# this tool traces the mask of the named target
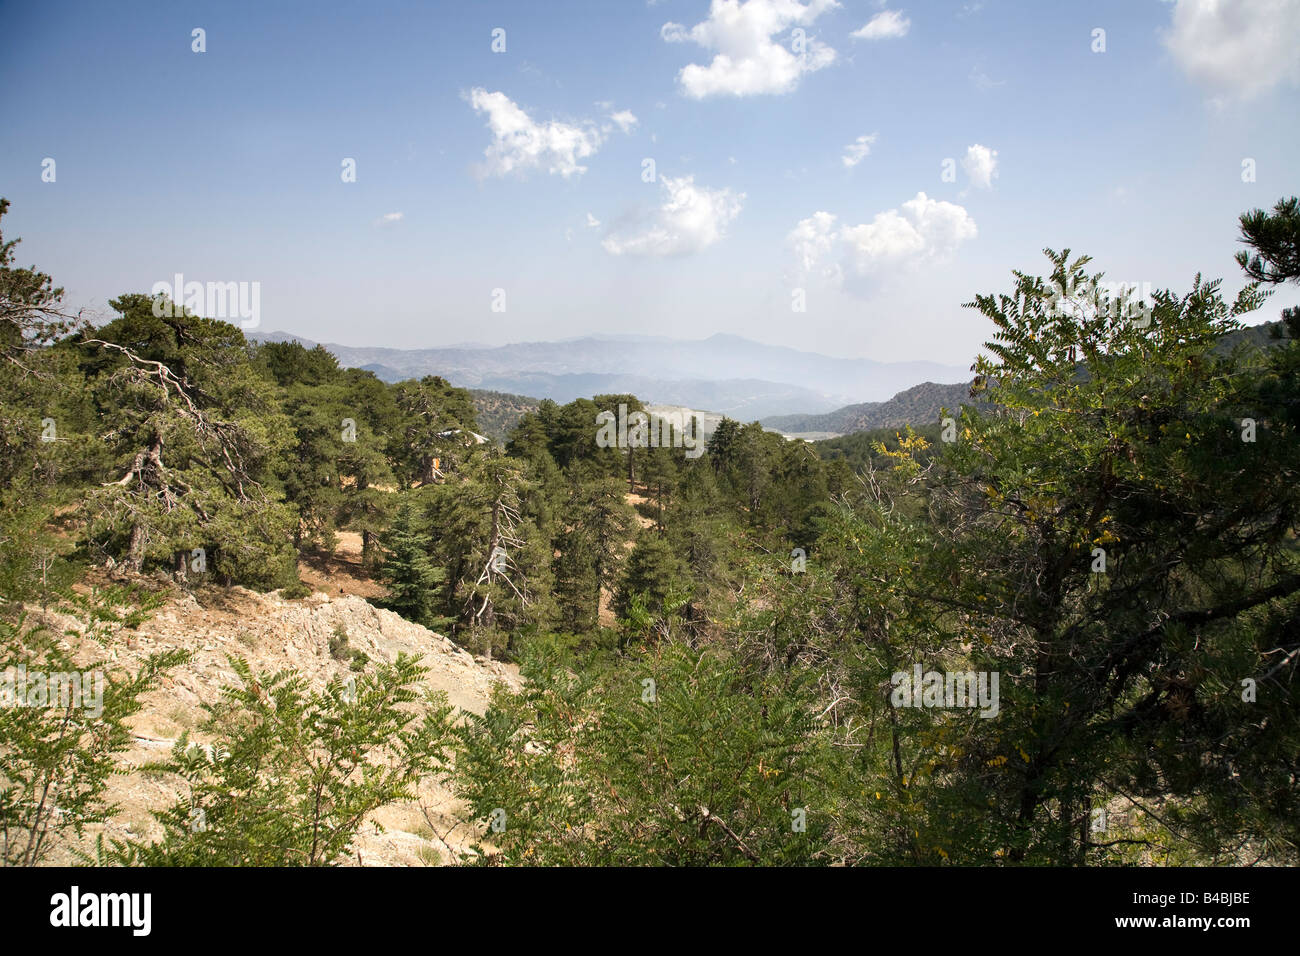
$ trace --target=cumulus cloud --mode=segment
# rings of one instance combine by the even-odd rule
[[[833,62],[836,56],[834,49],[807,35],[803,29],[826,11],[839,7],[837,0],[808,0],[807,4],[791,0],[712,0],[708,19],[687,30],[682,24],[668,22],[661,29],[661,38],[670,43],[692,42],[716,53],[709,65],[689,64],[680,71],[678,80],[685,95],[698,99],[719,95],[741,96],[788,93],[797,86],[803,74],[818,71]],[[774,37],[792,29],[788,44],[777,42]]]
[[[806,219],[800,221],[787,237],[787,242],[793,251],[800,270],[805,273],[811,273],[829,258],[837,240],[835,233],[836,216],[828,212],[818,211]],[[834,272],[837,267],[833,266],[822,267],[828,274]]]
[[[1170,29],[1164,33],[1163,40],[1175,61],[1191,78],[1203,86],[1217,103],[1233,99],[1248,100],[1281,83],[1300,85],[1300,3],[1290,0],[1175,0]]]
[[[376,221],[376,225],[385,225],[395,223],[404,219],[404,213],[399,211],[385,214]]]
[[[992,180],[997,177],[997,151],[979,144],[968,146],[965,156],[962,160],[962,166],[972,184],[980,188],[987,189],[992,189]]]
[[[977,234],[975,223],[963,207],[948,202],[929,199],[924,192],[918,192],[917,196],[901,205],[901,211],[891,209],[876,215],[871,223],[842,228],[840,235],[849,248],[850,260],[859,273],[867,273],[880,266],[916,263],[949,255],[964,241],[975,238]]]
[[[922,191],[902,206],[878,213],[870,223],[836,228],[836,216],[827,212],[819,212],[799,222],[786,239],[802,271],[808,274],[819,269],[827,275],[839,275],[841,266],[826,261],[838,254],[853,274],[863,276],[885,269],[904,269],[949,256],[964,242],[977,236],[976,224],[965,209],[959,205],[931,199]]]
[[[597,228],[601,225],[600,221],[593,216],[591,212],[587,212],[586,217],[588,228]]]
[[[665,203],[647,221],[642,221],[625,230],[615,232],[604,239],[602,245],[612,255],[667,257],[692,254],[712,245],[724,237],[726,226],[740,213],[745,193],[734,194],[728,189],[715,190],[695,185],[693,175],[678,178],[660,177],[666,195]]]
[[[603,142],[603,134],[593,124],[576,125],[555,121],[540,123],[534,120],[520,107],[501,92],[489,92],[481,88],[474,88],[467,98],[475,111],[486,116],[493,140],[484,153],[486,161],[480,167],[481,175],[502,176],[538,169],[567,178],[585,172],[587,168],[579,162],[595,154]]]
[[[870,152],[872,146],[878,137],[876,133],[857,136],[855,141],[845,147],[845,153],[842,157],[842,161],[845,167],[851,168],[859,164]]]
[[[610,118],[620,129],[623,133],[628,133],[638,124],[638,119],[630,110],[623,110],[610,113]]]
[[[911,21],[900,11],[893,11],[885,10],[878,14],[862,27],[851,34],[853,38],[872,40],[901,37],[906,35],[910,29]]]

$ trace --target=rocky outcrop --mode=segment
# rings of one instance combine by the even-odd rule
[[[178,735],[199,725],[204,715],[202,704],[216,702],[223,686],[237,682],[229,659],[243,656],[257,673],[293,668],[307,678],[312,689],[322,689],[331,678],[349,673],[349,655],[358,652],[373,660],[393,661],[400,652],[417,656],[428,670],[425,682],[461,712],[483,713],[496,682],[518,689],[518,671],[511,665],[474,656],[446,638],[354,595],[333,598],[320,592],[298,601],[232,586],[177,593],[134,630],[119,629],[106,644],[110,657],[129,670],[150,653],[178,647],[194,653],[192,662],[172,671],[144,698],[145,708],[131,720],[136,743],[123,762],[133,768],[163,757]],[[430,780],[422,786],[417,802],[382,808],[356,839],[354,863],[365,865],[425,865],[432,862],[455,862],[455,855],[477,838],[463,818],[463,806],[443,783]],[[112,780],[110,797],[121,810],[105,829],[108,836],[149,836],[160,832],[149,811],[167,806],[179,792],[168,780],[129,772]],[[48,614],[50,625],[61,631],[74,620]],[[92,845],[97,828],[82,845]]]

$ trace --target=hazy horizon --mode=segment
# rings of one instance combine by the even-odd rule
[[[391,349],[405,351],[444,350],[491,350],[519,346],[541,344],[561,344],[588,340],[603,341],[654,342],[684,344],[703,343],[719,338],[737,339],[765,347],[787,349],[805,354],[850,361],[864,361],[892,365],[932,362],[929,358],[881,360],[869,355],[830,354],[812,349],[766,341],[752,336],[730,332],[719,332],[698,336],[676,336],[633,333],[590,332],[555,338],[520,339],[494,344],[473,341],[433,342],[423,345],[398,346],[376,341],[361,342],[337,340],[322,340],[285,328],[258,328],[245,330],[248,338],[286,336],[322,345],[335,345],[358,349]],[[952,363],[936,362],[945,366]]]

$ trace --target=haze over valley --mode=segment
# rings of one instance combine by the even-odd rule
[[[470,346],[418,349],[349,346],[322,343],[345,367],[365,368],[387,382],[438,374],[459,387],[485,389],[565,402],[592,394],[633,393],[651,402],[706,409],[748,422],[771,415],[824,413],[855,402],[886,400],[904,389],[925,381],[957,382],[969,378],[968,370],[927,361],[891,362],[838,358],[758,343],[732,335],[718,334],[696,341],[634,335],[603,335],[553,342],[529,342],[491,348]],[[264,341],[298,341],[312,347],[316,342],[285,332],[249,333],[249,339]]]

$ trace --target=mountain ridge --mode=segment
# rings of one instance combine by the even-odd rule
[[[705,339],[689,340],[655,336],[592,335],[563,341],[525,342],[487,348],[459,347],[403,349],[318,343],[292,332],[249,333],[253,341],[297,341],[308,347],[319,344],[336,356],[341,365],[367,369],[389,382],[435,374],[458,386],[553,399],[561,403],[600,392],[633,392],[651,402],[705,408],[748,421],[776,414],[821,414],[855,402],[886,400],[920,380],[965,379],[966,370],[927,361],[889,363],[865,359],[845,359],[760,343],[729,333],[717,333]]]
[[[902,391],[886,401],[852,404],[825,414],[769,416],[759,420],[763,426],[786,433],[834,433],[840,435],[882,428],[899,428],[909,425],[915,426],[938,421],[941,410],[945,408],[954,413],[962,405],[975,404],[970,397],[971,381],[949,385],[925,382]]]

